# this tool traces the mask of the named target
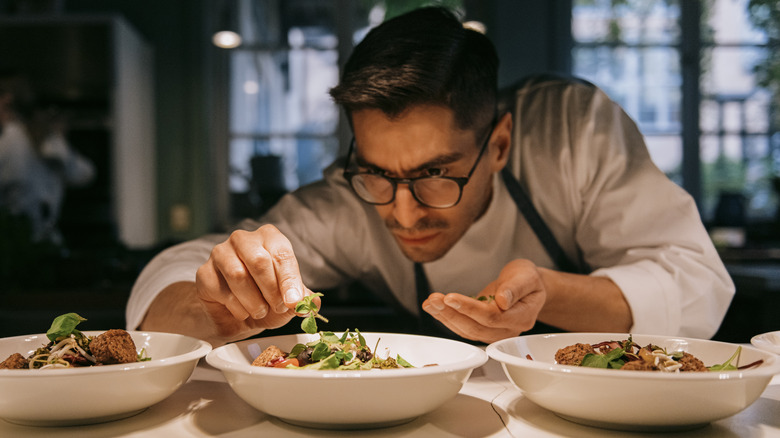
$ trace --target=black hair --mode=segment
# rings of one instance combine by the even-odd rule
[[[344,108],[348,116],[361,109],[379,109],[390,117],[396,117],[412,106],[423,104],[441,105],[453,110],[457,126],[461,129],[481,130],[489,125],[494,118],[496,105],[498,57],[491,41],[482,33],[465,27],[453,13],[442,7],[429,7],[418,9],[391,19],[372,29],[356,47],[345,65],[340,83],[329,91],[335,102]]]

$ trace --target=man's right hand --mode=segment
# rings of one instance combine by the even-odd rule
[[[265,225],[254,231],[234,231],[226,241],[215,246],[208,261],[198,269],[196,277],[197,294],[215,325],[219,335],[233,337],[239,332],[258,333],[259,329],[276,328],[285,324],[295,315],[293,311],[297,302],[312,292],[303,285],[298,264],[290,242],[277,228],[271,225]]]
[[[303,285],[298,264],[290,242],[277,228],[271,225],[265,225],[254,231],[234,231],[226,241],[214,247],[207,262],[198,269],[195,283],[176,283],[160,293],[150,308],[141,329],[179,332],[204,339],[216,345],[247,338],[264,330],[283,326],[295,316],[294,309],[297,302],[313,292]],[[313,301],[319,306],[321,301],[317,298]],[[204,316],[211,321],[204,321]]]

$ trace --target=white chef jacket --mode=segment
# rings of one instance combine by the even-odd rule
[[[716,332],[734,295],[734,286],[701,221],[693,199],[652,164],[641,134],[631,119],[598,88],[563,80],[528,85],[517,93],[513,144],[510,166],[568,257],[593,270],[589,275],[610,277],[620,288],[632,310],[633,320],[632,333],[660,334],[709,338]],[[252,230],[264,223],[275,224],[290,240],[299,263],[304,283],[313,290],[323,290],[358,279],[379,294],[393,295],[410,313],[418,314],[412,262],[404,256],[373,207],[357,199],[341,174],[343,161],[327,169],[323,180],[288,194],[259,221],[246,220],[239,227]],[[443,258],[423,265],[432,290],[475,295],[494,279],[510,260],[526,258],[543,267],[556,268],[511,198],[499,174],[495,174],[493,197],[486,211]],[[126,311],[128,329],[136,329],[157,292],[173,282],[194,281],[196,269],[208,259],[212,247],[228,235],[212,235],[166,249],[146,266],[134,287]]]

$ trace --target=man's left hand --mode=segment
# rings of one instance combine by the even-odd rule
[[[516,260],[507,264],[500,273],[498,279],[492,282],[477,295],[486,299],[478,299],[457,293],[433,293],[423,303],[423,309],[458,335],[468,339],[489,343],[517,335],[532,328],[546,299],[547,293],[536,265],[528,260]]]

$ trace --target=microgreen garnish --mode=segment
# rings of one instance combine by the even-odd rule
[[[299,314],[304,318],[301,323],[301,327],[304,332],[309,334],[313,334],[317,332],[317,327],[316,318],[328,323],[328,319],[318,313],[319,307],[312,301],[316,297],[322,297],[323,293],[313,293],[313,294],[306,296],[296,304],[295,312]]]
[[[738,357],[741,351],[741,346],[739,346],[735,352],[727,361],[722,364],[718,364],[707,367],[711,371],[724,371],[737,370],[736,366],[731,364],[732,361]]]
[[[414,366],[404,359],[399,355],[397,355],[396,360],[399,365],[405,368],[414,368]]]

